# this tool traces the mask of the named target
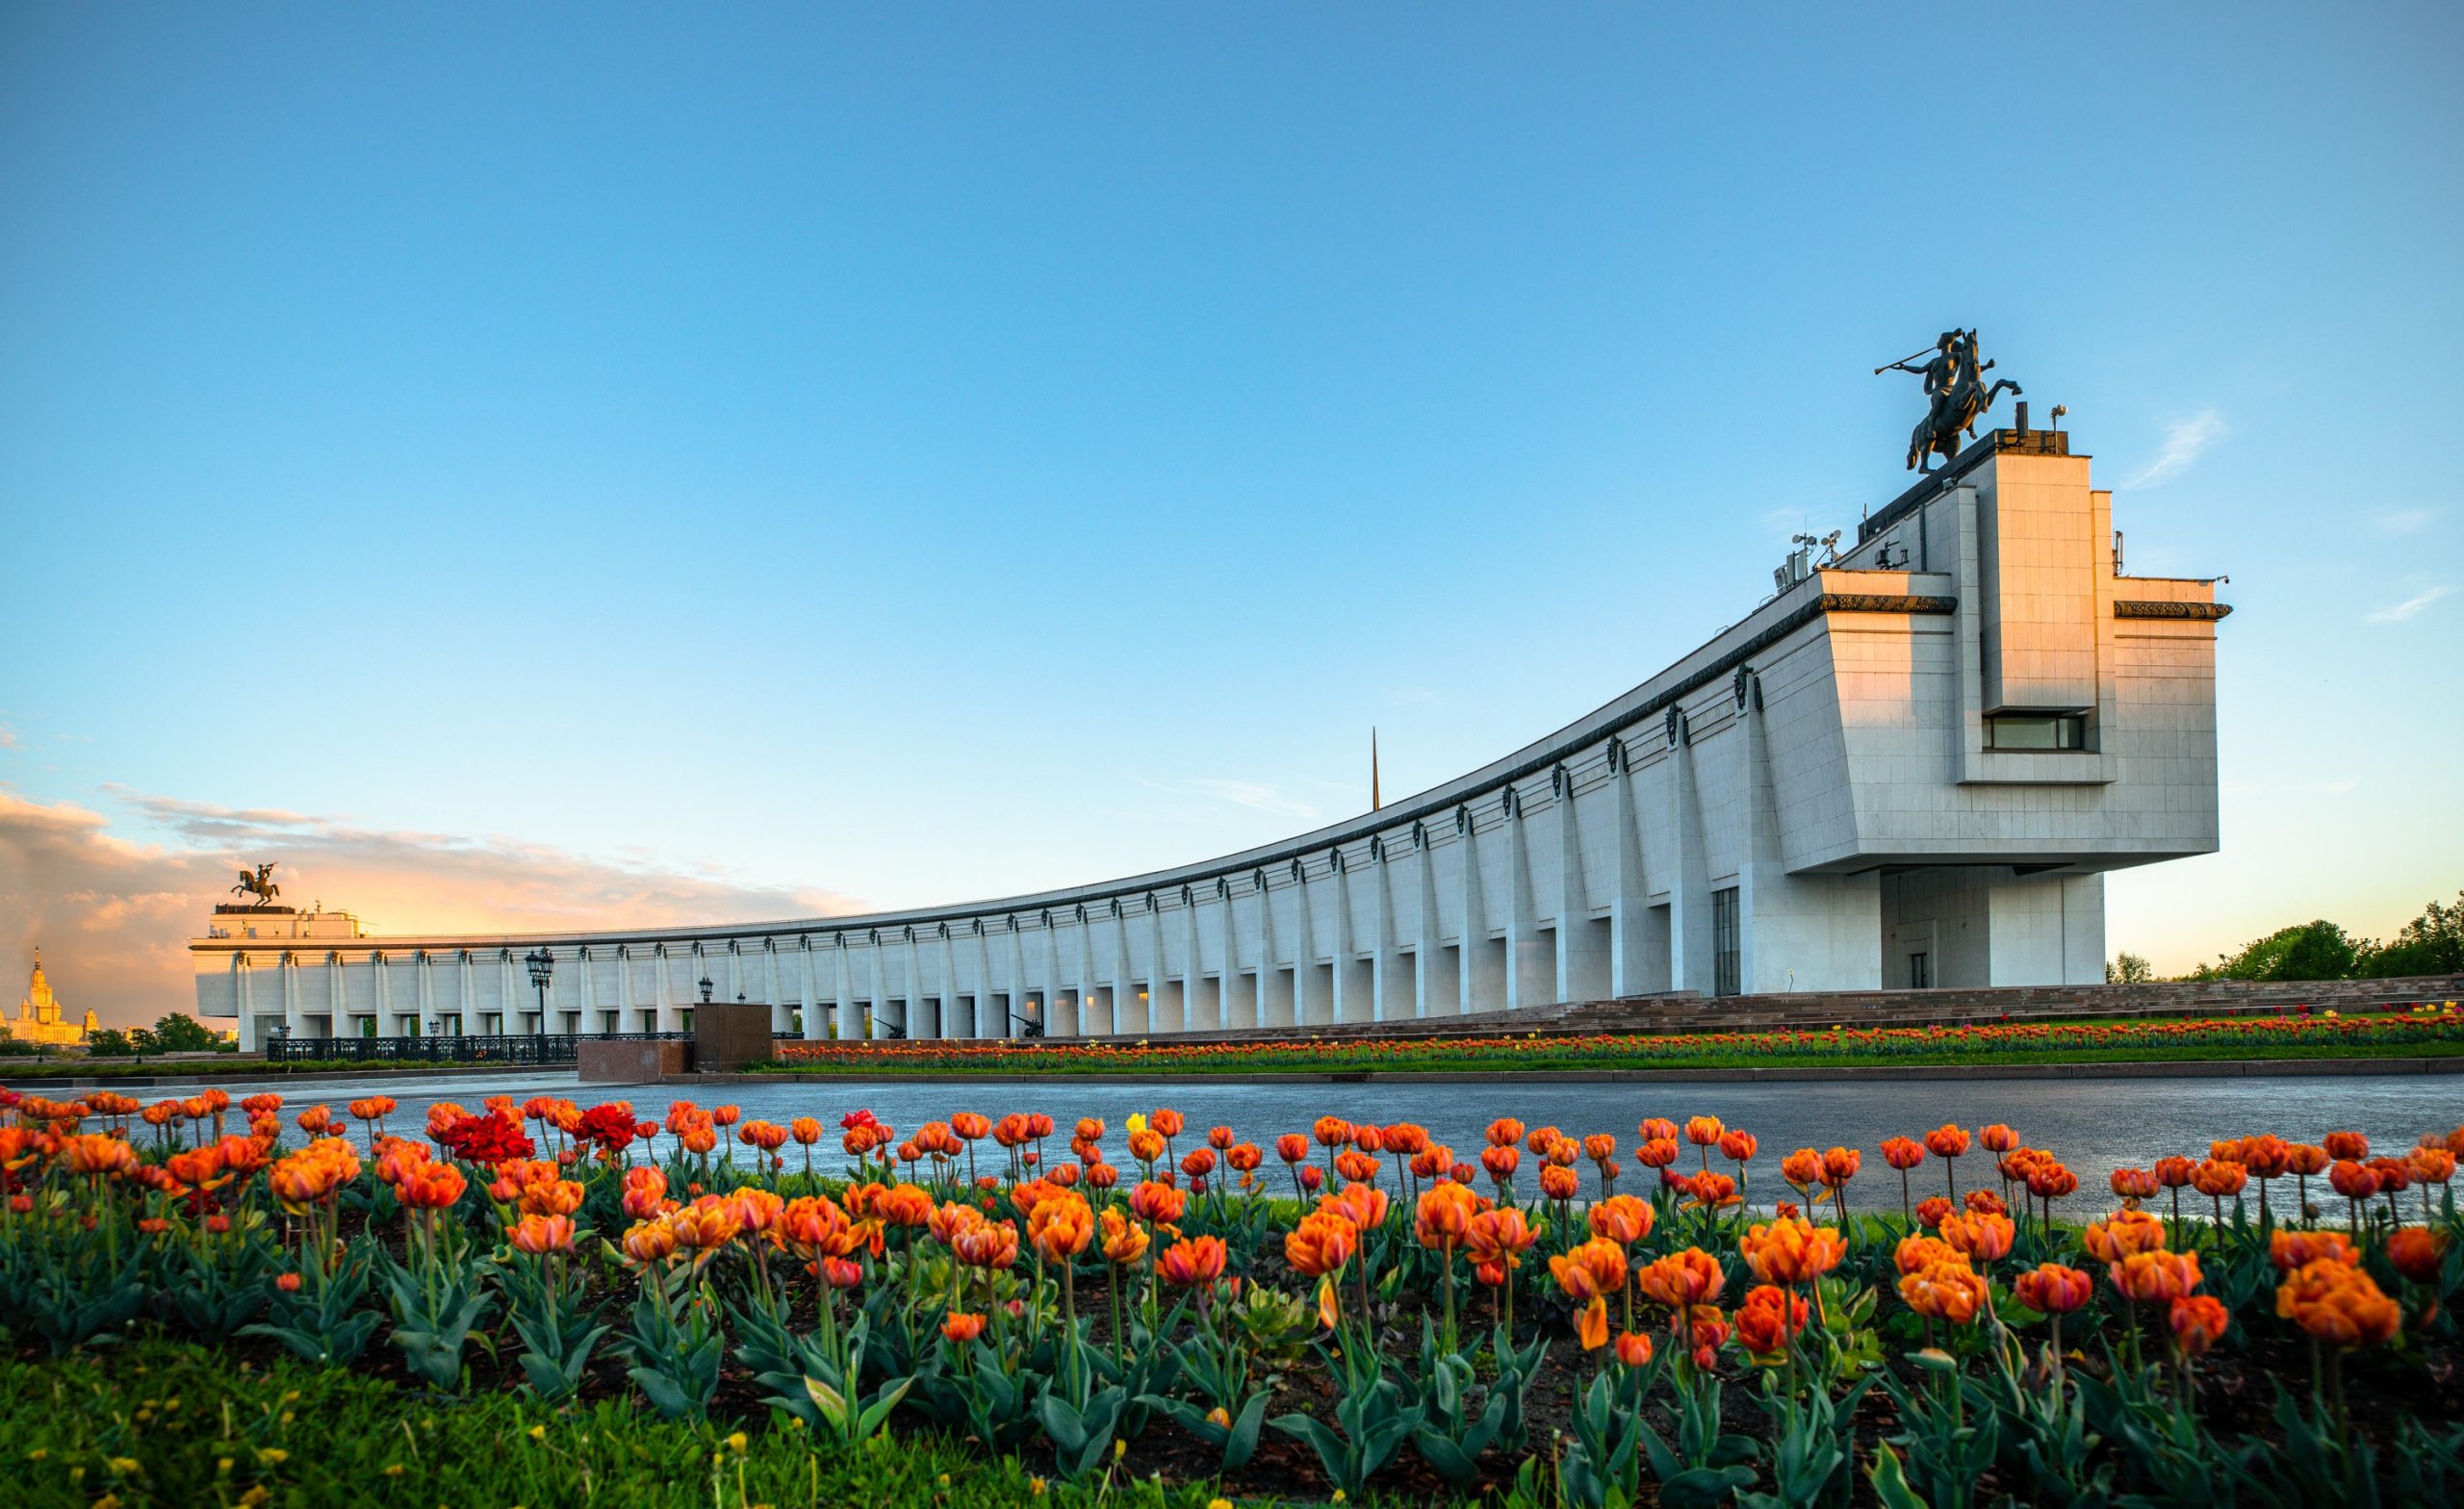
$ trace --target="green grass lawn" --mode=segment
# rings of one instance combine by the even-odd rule
[[[454,1397],[345,1370],[282,1362],[251,1369],[207,1348],[157,1341],[116,1353],[0,1363],[0,1472],[12,1509],[130,1509],[192,1505],[369,1506],[374,1509],[486,1509],[622,1505],[626,1509],[807,1509],[858,1503],[880,1509],[987,1509],[1007,1505],[1203,1507],[1214,1495],[1206,1484],[1166,1489],[1152,1482],[1043,1482],[1014,1459],[994,1459],[937,1437],[901,1436],[858,1451],[817,1449],[801,1430],[669,1423],[627,1403],[558,1411],[506,1393]]]

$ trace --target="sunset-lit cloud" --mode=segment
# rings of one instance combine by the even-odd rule
[[[2150,488],[2164,484],[2188,471],[2209,448],[2228,430],[2222,412],[2210,408],[2166,424],[2164,440],[2157,454],[2121,484],[2123,490]]]
[[[2454,587],[2447,584],[2436,584],[2422,590],[2400,601],[2364,614],[2365,622],[2374,625],[2400,623],[2411,620],[2430,605],[2453,593]]]
[[[36,945],[70,1011],[94,1008],[108,1026],[148,1022],[171,1010],[193,1009],[185,938],[201,932],[215,903],[225,901],[243,864],[274,859],[284,904],[350,909],[373,932],[550,933],[619,926],[667,926],[841,914],[858,909],[853,900],[829,892],[746,885],[714,871],[691,873],[644,861],[609,861],[529,842],[380,830],[281,809],[229,808],[167,797],[116,792],[149,835],[132,839],[103,814],[69,802],[43,804],[0,790],[0,985],[13,1002]]]

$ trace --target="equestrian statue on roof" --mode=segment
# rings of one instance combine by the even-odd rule
[[[1977,331],[1953,329],[1940,334],[1929,359],[1916,363],[1922,352],[1874,371],[1878,373],[1893,370],[1920,375],[1930,409],[1912,431],[1906,466],[1930,474],[1934,455],[1949,461],[1958,451],[1963,437],[1973,438],[1975,424],[2006,388],[2015,396],[2023,392],[2015,382],[1999,378],[1987,388],[1983,375],[1996,365],[1991,360],[1980,363]]]

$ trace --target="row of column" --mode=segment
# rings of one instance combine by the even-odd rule
[[[538,1021],[520,955],[497,956],[499,1009],[544,1031],[577,1010],[585,1032],[647,1010],[659,1031],[679,1030],[696,985],[674,988],[670,965],[680,959],[697,980],[718,961],[717,999],[758,998],[772,1005],[774,1032],[790,1034],[800,1009],[803,1036],[1007,1037],[1040,1023],[1050,1036],[1114,1036],[1422,1018],[1675,989],[1711,993],[1715,981],[1712,896],[1693,732],[1682,714],[1668,720],[1657,785],[1667,839],[1656,875],[1647,876],[1633,757],[1622,742],[1608,745],[1605,777],[1582,797],[1610,804],[1604,849],[1587,868],[1574,775],[1561,765],[1552,778],[1548,806],[1554,825],[1553,909],[1539,909],[1524,795],[1512,786],[1480,799],[1479,822],[1462,808],[1450,843],[1431,832],[1390,859],[1372,847],[1371,915],[1359,926],[1344,851],[1336,851],[1335,896],[1322,925],[1312,893],[1328,880],[1296,874],[1286,939],[1268,892],[1252,891],[1259,908],[1251,965],[1243,967],[1235,899],[1225,886],[1176,909],[1180,972],[1167,969],[1166,920],[1155,907],[1035,929],[962,929],[789,946],[658,948],[652,953],[653,1001],[633,1000],[637,948],[618,959],[618,1000],[600,1001],[605,946],[559,951],[557,986],[577,978],[569,1007],[552,990],[548,1021]],[[1767,752],[1758,730],[1732,743],[1750,797],[1744,882],[1781,886]],[[278,1003],[264,1001],[235,955],[244,1033],[275,1004],[293,1036],[306,1034],[295,954],[279,969]],[[442,1026],[432,952],[414,961],[415,999],[398,1011],[431,1033]],[[472,951],[456,952],[448,995],[468,1029],[479,1001]],[[397,1016],[392,960],[372,959],[378,1023]],[[326,962],[336,1021],[348,1017],[346,963]],[[1483,851],[1503,844],[1494,899]],[[1219,969],[1202,968],[1201,934],[1212,928]],[[1451,853],[1454,884],[1441,887],[1439,856]],[[1759,724],[1758,704],[1718,731]],[[1133,930],[1147,967],[1132,968]],[[1026,931],[1044,934],[1041,950],[1028,948]]]

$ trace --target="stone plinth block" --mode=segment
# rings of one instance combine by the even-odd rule
[[[694,1067],[703,1070],[730,1070],[773,1058],[772,1008],[769,1004],[707,1003],[695,1008],[693,1026]]]

